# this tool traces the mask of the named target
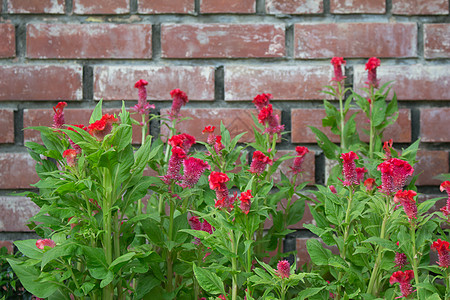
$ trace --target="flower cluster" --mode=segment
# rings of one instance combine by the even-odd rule
[[[445,206],[440,209],[443,213],[445,217],[446,216],[450,215],[450,181],[444,181],[440,186],[440,190],[441,192],[446,191],[448,195],[448,200],[447,198],[446,206]]]
[[[265,171],[267,164],[272,165],[273,161],[270,158],[260,151],[255,151],[253,154],[253,158],[250,167],[250,172],[255,174],[260,175]]]
[[[334,75],[335,75],[332,79],[332,81],[340,82],[346,78],[343,74],[342,69],[342,65],[346,65],[346,61],[342,58],[344,57],[333,57],[331,60],[331,64],[333,65],[334,69]]]
[[[450,256],[449,249],[450,243],[446,241],[441,241],[443,240],[439,239],[436,241],[432,243],[431,249],[437,251],[438,253],[438,259],[439,259],[438,263],[440,267],[444,268],[448,268],[450,265]]]
[[[355,152],[351,151],[347,153],[343,153],[340,158],[343,160],[343,170],[342,172],[344,176],[344,179],[343,184],[346,186],[350,186],[359,184],[358,175],[357,173],[355,160],[360,158],[358,156]]]
[[[405,272],[401,271],[394,272],[389,281],[391,285],[398,282],[400,285],[400,290],[402,294],[402,297],[407,297],[413,293],[413,289],[411,284],[410,281],[414,278],[414,274],[413,270],[406,270]]]
[[[187,104],[188,102],[188,98],[185,92],[184,92],[179,89],[175,89],[170,92],[170,94],[173,99],[171,110],[169,114],[169,118],[172,120],[180,118],[179,117],[181,107]]]
[[[402,189],[406,182],[407,177],[413,174],[414,170],[409,163],[400,159],[396,158],[392,158],[385,161],[378,166],[377,170],[381,171],[382,190],[385,194],[392,195],[398,191]]]
[[[144,114],[148,116],[150,108],[151,109],[155,109],[155,105],[150,105],[147,101],[147,94],[146,85],[148,85],[148,82],[142,79],[139,79],[135,84],[135,88],[138,88],[138,93],[139,97],[138,100],[138,104],[132,107],[133,110],[138,113],[142,115]]]
[[[104,114],[101,119],[96,121],[88,126],[88,127],[90,134],[94,136],[97,140],[101,141],[107,135],[111,132],[113,128],[113,124],[118,122],[119,120],[112,115],[108,114]]]
[[[380,65],[380,61],[378,58],[374,57],[373,57],[369,59],[365,66],[365,70],[369,71],[368,72],[368,81],[364,83],[369,84],[369,88],[370,87],[378,88],[379,84],[379,80],[377,78],[377,71],[376,73],[377,67],[381,66]]]
[[[297,146],[295,150],[296,150],[297,155],[295,159],[294,158],[293,166],[290,167],[293,173],[293,174],[297,174],[301,172],[302,170],[302,168],[301,167],[304,160],[305,155],[310,152],[309,151],[308,148],[303,146]]]
[[[251,200],[253,197],[251,193],[251,190],[247,190],[246,192],[241,193],[239,199],[241,202],[240,206],[239,206],[242,211],[243,212],[247,215],[249,213],[251,206]]]
[[[188,221],[190,226],[193,230],[209,232],[207,233],[212,234],[213,230],[212,226],[205,220],[201,221],[199,219],[197,216],[192,216]],[[198,245],[200,245],[201,244],[200,239],[196,237],[194,243]]]
[[[36,246],[37,248],[42,250],[46,247],[53,248],[57,245],[56,244],[53,240],[49,239],[40,239],[36,241]]]
[[[398,267],[400,269],[404,267],[408,262],[407,261],[407,257],[405,253],[399,252],[395,252],[395,266],[393,267]],[[399,246],[399,242],[397,240],[397,246]]]
[[[215,127],[216,126],[206,126],[202,132],[202,134],[208,133],[207,142],[210,145],[214,145],[215,141],[216,141],[216,137],[214,133]]]
[[[198,158],[190,157],[183,161],[184,170],[184,174],[182,178],[182,182],[178,184],[184,188],[193,188],[193,187],[199,180],[201,176],[206,169],[210,170],[210,167],[208,163]]]
[[[288,261],[286,260],[282,260],[278,262],[277,267],[276,273],[279,277],[284,278],[289,278],[290,276],[290,265]]]
[[[404,191],[400,190],[395,195],[393,199],[394,203],[399,203],[403,206],[404,210],[410,221],[417,218],[417,209],[416,202],[414,198],[417,194],[415,191],[409,190]]]
[[[255,105],[259,110],[258,119],[259,123],[264,124],[266,127],[264,133],[274,134],[276,133],[278,134],[284,130],[284,125],[280,125],[280,123],[278,115],[274,115],[272,105],[268,102],[273,98],[271,94],[260,94],[255,97],[253,101]]]
[[[229,191],[226,184],[230,179],[225,173],[212,171],[208,178],[210,188],[216,192],[215,207],[220,208],[225,208],[228,210],[234,209],[234,202],[236,199],[237,195],[231,196],[229,195]]]
[[[75,167],[77,158],[77,151],[73,149],[68,149],[63,152],[63,158],[65,158],[68,166],[71,167]]]
[[[65,102],[59,102],[53,109],[55,113],[53,119],[53,128],[57,128],[58,129],[62,128],[65,123],[64,113],[64,109],[67,105],[67,103]]]

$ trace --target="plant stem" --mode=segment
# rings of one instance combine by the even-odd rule
[[[232,278],[232,300],[236,300],[237,298],[237,261],[235,256],[233,256],[232,259],[232,273],[233,271]],[[231,242],[232,252],[233,254],[237,254],[237,247],[235,239],[234,232],[231,232]]]
[[[420,292],[419,283],[418,266],[418,262],[416,250],[416,246],[415,229],[415,225],[411,222],[410,232],[412,244],[412,259],[411,263],[413,268],[414,274],[415,283],[417,290],[417,299],[421,300],[420,299]]]
[[[173,263],[172,250],[168,251],[167,262],[167,281],[168,279],[167,288],[167,292],[172,292],[173,288]],[[173,241],[173,221],[175,206],[173,203],[172,199],[169,199],[170,203],[169,222],[169,231],[168,235],[169,241]]]
[[[111,223],[111,212],[110,210],[112,202],[111,195],[112,186],[111,179],[109,175],[109,170],[103,167],[103,187],[105,190],[105,195],[103,200],[103,204],[102,208],[103,212],[103,227],[105,231],[104,236],[104,240],[103,242],[106,260],[108,265],[110,265],[112,261],[112,245],[111,236],[112,232]],[[114,287],[112,283],[109,283],[103,290],[103,299],[106,300],[113,299],[114,295]]]
[[[373,158],[374,144],[374,137],[375,131],[374,133],[373,118],[373,105],[375,100],[374,97],[374,93],[373,95],[374,89],[372,85],[370,88],[370,99],[371,101],[369,105],[370,105],[370,116],[369,120],[370,124],[370,130],[369,149],[369,158],[371,159]]]
[[[346,149],[345,137],[344,135],[345,119],[345,115],[343,105],[343,98],[342,91],[341,82],[339,82],[337,83],[338,87],[338,95],[340,110],[340,126],[341,144],[341,148],[342,150]]]

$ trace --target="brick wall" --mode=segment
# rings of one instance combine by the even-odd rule
[[[26,152],[23,142],[40,140],[35,133],[22,130],[27,126],[48,125],[51,121],[51,107],[61,100],[69,102],[66,115],[73,123],[84,122],[97,100],[104,98],[106,108],[118,109],[124,99],[129,107],[136,103],[137,93],[133,86],[134,82],[142,78],[149,81],[149,96],[159,112],[171,106],[169,90],[180,88],[186,92],[191,100],[182,114],[194,118],[183,123],[180,129],[198,135],[204,125],[218,125],[221,119],[234,134],[251,129],[252,98],[259,93],[273,93],[273,104],[290,134],[278,147],[284,152],[292,151],[296,145],[307,145],[312,151],[308,158],[306,177],[313,183],[324,183],[325,159],[307,125],[320,126],[324,112],[321,99],[328,98],[318,91],[332,78],[331,56],[343,56],[347,61],[346,72],[348,84],[357,89],[364,85],[364,64],[371,55],[381,58],[382,65],[377,72],[383,83],[393,79],[401,110],[399,120],[386,134],[386,138],[394,138],[397,147],[405,146],[418,138],[422,139],[417,170],[423,173],[418,183],[420,191],[437,195],[439,182],[432,177],[449,171],[450,129],[450,29],[449,0],[147,0],[0,0],[0,244],[31,236],[24,224],[37,208],[24,197],[10,196],[11,192],[27,190],[37,179],[33,162]],[[303,220],[293,227],[300,230],[285,242],[285,250],[296,249],[304,255],[303,243],[308,236],[301,225],[312,221],[307,211]],[[151,123],[151,135],[158,135],[160,130],[158,124]],[[360,127],[365,126],[365,119],[359,118]],[[328,132],[333,141],[337,141],[337,137]]]

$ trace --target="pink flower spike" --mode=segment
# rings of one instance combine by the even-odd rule
[[[97,140],[101,141],[107,135],[111,132],[113,128],[113,124],[118,122],[119,120],[112,115],[106,114],[104,114],[101,119],[96,121],[88,126],[88,127],[90,134],[94,136]]]
[[[447,198],[446,206],[445,206],[440,209],[443,213],[445,217],[446,216],[450,215],[450,181],[444,181],[440,186],[440,190],[441,192],[446,191],[448,195],[448,200]]]
[[[439,259],[438,263],[440,267],[444,268],[448,268],[450,265],[450,257],[449,248],[450,244],[449,242],[439,239],[433,243],[431,246],[431,249],[437,251],[438,253],[438,259]]]
[[[301,172],[302,171],[301,167],[304,159],[304,157],[309,151],[307,147],[299,146],[296,147],[297,157],[294,159],[293,166],[290,167],[293,173],[293,174],[297,174]]]
[[[67,105],[67,103],[65,102],[59,102],[53,109],[55,113],[53,119],[53,128],[62,128],[65,123],[64,114],[64,109]]]
[[[241,202],[240,206],[239,206],[242,211],[243,212],[247,215],[249,213],[251,206],[251,200],[253,197],[251,194],[251,190],[247,190],[246,192],[241,193],[241,195],[239,198],[239,199]]]
[[[364,186],[365,186],[367,191],[372,191],[376,185],[375,179],[371,178],[369,178],[364,181]]]
[[[260,175],[265,171],[267,164],[272,165],[273,161],[270,158],[260,151],[255,151],[253,154],[253,158],[250,167],[250,172],[255,174]]]
[[[184,92],[179,89],[175,89],[170,92],[170,94],[173,99],[171,111],[169,115],[169,117],[171,120],[180,118],[179,117],[179,115],[181,107],[187,104],[189,100],[185,92]]]
[[[357,179],[358,183],[362,182],[364,179],[364,174],[368,172],[366,168],[362,167],[363,168],[356,168]]]
[[[206,169],[210,169],[210,167],[208,163],[200,159],[192,157],[189,157],[183,161],[184,170],[184,174],[182,178],[182,182],[179,185],[184,188],[193,188],[193,187],[199,180],[201,176]]]
[[[207,143],[210,145],[214,145],[216,138],[215,133],[214,135],[215,126],[206,126],[202,132],[202,134],[208,133]]]
[[[407,297],[414,292],[411,283],[410,285],[410,281],[414,278],[414,274],[413,270],[406,270],[405,272],[401,271],[394,272],[389,281],[391,285],[397,282],[400,283],[400,290],[402,294],[402,297]]]
[[[408,176],[410,176],[413,174],[414,170],[409,163],[400,159],[396,158],[392,158],[378,165],[377,170],[381,171],[382,192],[388,195],[391,195],[402,189],[406,182]]]
[[[270,101],[273,97],[272,95],[268,93],[269,94],[262,93],[264,94],[257,95],[252,102],[258,109],[262,109],[264,107],[268,106]]]
[[[173,147],[180,147],[187,153],[190,149],[193,144],[195,144],[196,140],[195,137],[185,133],[182,134],[173,136],[169,139],[168,143]]]
[[[66,158],[67,164],[70,167],[75,167],[76,163],[76,161],[77,151],[73,149],[68,149],[64,151],[62,156],[64,157],[62,158]]]
[[[355,185],[359,184],[357,177],[355,160],[359,158],[355,152],[351,151],[350,152],[341,154],[341,159],[343,159],[343,170],[342,172],[344,176],[344,180],[343,184],[347,186]]]
[[[395,203],[399,203],[403,206],[404,210],[410,221],[417,218],[417,209],[416,202],[413,197],[414,197],[418,194],[414,191],[410,190],[403,191],[399,190],[395,195],[393,200]]]
[[[56,244],[53,240],[49,239],[38,239],[36,243],[36,247],[42,250],[46,247],[53,248],[57,245]]]
[[[331,62],[332,66],[333,64],[335,77],[332,78],[333,81],[341,82],[342,80],[346,78],[343,74],[342,69],[342,65],[346,65],[346,61],[342,58],[344,57],[333,57],[331,60]]]
[[[168,165],[167,173],[166,174],[162,179],[166,184],[170,184],[171,180],[175,180],[175,181],[180,179],[180,175],[179,173],[181,169],[181,165],[186,157],[186,153],[181,147],[175,146],[177,147],[172,148],[172,154],[169,160]]]
[[[377,78],[377,72],[376,74],[377,67],[381,66],[380,65],[380,61],[378,58],[374,57],[373,57],[369,59],[365,66],[365,70],[369,71],[368,72],[368,81],[364,83],[369,84],[369,88],[370,87],[378,88],[379,84],[379,80]]]
[[[277,270],[276,272],[279,277],[284,278],[289,278],[290,276],[290,265],[288,261],[286,260],[282,260],[278,262],[277,266]]]
[[[337,191],[334,185],[330,185],[329,187],[330,191],[334,194],[337,194]]]

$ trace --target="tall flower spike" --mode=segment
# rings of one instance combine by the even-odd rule
[[[267,106],[268,106],[270,101],[273,97],[272,95],[268,93],[269,94],[262,93],[264,94],[257,95],[252,102],[254,105],[255,103],[256,108],[261,109]]]
[[[200,159],[192,157],[189,157],[183,161],[184,170],[184,174],[182,178],[182,182],[179,185],[184,188],[193,188],[193,187],[199,180],[201,176],[206,169],[210,169],[210,167],[208,163]]]
[[[358,183],[362,182],[364,180],[364,176],[366,176],[363,174],[367,173],[367,169],[363,167],[359,168],[360,167],[356,168],[357,179]]]
[[[355,160],[360,158],[353,151],[349,151],[351,152],[341,154],[341,159],[343,159],[343,170],[342,172],[344,176],[344,180],[343,184],[346,186],[356,185],[359,184],[357,177]]]
[[[112,115],[106,114],[104,114],[101,119],[96,121],[88,126],[89,131],[90,129],[90,134],[94,136],[97,140],[101,141],[107,135],[111,132],[113,128],[113,124],[118,122],[119,120]]]
[[[189,224],[193,230],[209,232],[207,233],[212,234],[212,226],[205,220],[204,220],[201,222],[197,216],[192,216],[188,221]],[[194,244],[199,245],[201,244],[201,242],[199,238],[195,237],[194,242]]]
[[[368,72],[368,81],[364,83],[369,84],[369,88],[370,87],[378,88],[379,84],[379,80],[377,78],[377,71],[376,73],[377,67],[381,66],[380,65],[380,61],[378,58],[374,57],[373,57],[369,59],[365,66],[365,70],[369,71]]]
[[[443,213],[445,217],[446,216],[450,215],[450,181],[444,181],[440,186],[440,191],[442,192],[445,190],[447,192],[448,196],[447,203],[446,201],[446,206],[445,206],[440,209]]]
[[[214,135],[215,126],[206,126],[202,132],[202,134],[208,133],[207,142],[210,145],[214,145],[216,138],[215,133]]]
[[[250,172],[255,174],[260,175],[265,171],[267,164],[272,165],[273,161],[270,158],[260,151],[254,151],[252,161],[250,167]]]
[[[188,98],[185,92],[184,92],[179,89],[175,89],[170,92],[170,94],[173,99],[171,110],[169,117],[171,120],[178,119],[181,107],[187,104],[188,102]]]
[[[65,102],[59,102],[54,108],[53,106],[54,114],[55,112],[53,119],[53,128],[58,128],[58,129],[62,128],[65,123],[64,113],[64,109],[67,105],[67,103]]]
[[[309,151],[308,148],[303,146],[297,146],[295,150],[296,150],[297,155],[295,159],[294,158],[293,166],[290,167],[293,173],[293,174],[297,174],[301,172],[302,171],[301,167],[304,160],[305,155],[310,152]]]
[[[138,104],[131,108],[135,111],[140,114],[148,114],[150,109],[155,109],[155,105],[150,105],[147,101],[147,92],[146,87],[148,84],[148,82],[142,79],[139,79],[135,84],[135,88],[138,88],[138,94],[139,96],[138,100]]]
[[[70,167],[75,167],[76,163],[77,151],[73,149],[68,149],[63,152],[63,158],[66,158],[67,164]]]
[[[273,113],[273,109],[271,103],[267,106],[262,108],[259,112],[258,117],[258,121],[266,126],[266,128],[264,132],[265,133],[273,134],[282,132],[284,129],[284,125],[280,125],[280,123],[278,115],[274,115]]]
[[[413,198],[418,194],[414,191],[410,190],[403,191],[399,190],[395,195],[393,200],[395,203],[399,203],[403,206],[404,210],[410,221],[417,218],[417,209],[416,202]]]
[[[343,74],[342,69],[342,65],[346,65],[346,61],[342,58],[344,57],[333,57],[331,60],[331,62],[332,66],[333,64],[335,77],[332,78],[333,81],[341,82],[342,80],[346,78]]]
[[[251,193],[251,190],[247,190],[246,192],[241,193],[241,195],[239,198],[239,199],[241,202],[240,206],[239,206],[242,211],[243,212],[247,215],[249,213],[251,206],[251,200],[253,197]]]
[[[165,176],[163,176],[162,180],[167,184],[169,184],[171,180],[179,180],[180,178],[180,174],[179,174],[181,167],[181,165],[186,157],[186,152],[180,147],[177,146],[172,148],[172,154],[169,160],[167,172]]]
[[[407,263],[407,257],[405,253],[397,252],[395,252],[395,264],[397,264],[393,267],[398,267],[400,269],[404,267]],[[397,246],[399,246],[399,242],[397,240]]]
[[[219,135],[215,137],[215,139],[214,148],[218,156],[219,155],[220,157],[221,152],[224,148],[224,146],[221,141],[222,137],[223,136]]]
[[[169,144],[173,147],[180,147],[187,153],[188,153],[192,145],[196,143],[195,137],[185,133],[182,134],[173,136],[169,140]]]
[[[390,284],[392,285],[397,282],[400,284],[400,290],[402,294],[402,297],[407,297],[413,293],[413,289],[411,283],[410,285],[410,281],[414,278],[414,274],[413,270],[406,270],[405,272],[401,271],[394,272],[392,276],[390,278]]]
[[[280,260],[277,265],[277,269],[276,273],[279,277],[284,278],[289,278],[290,276],[290,265],[288,261],[286,260]]]
[[[436,241],[432,243],[431,249],[437,251],[438,253],[438,259],[439,259],[438,263],[440,267],[447,268],[450,266],[450,257],[449,248],[450,244],[449,242],[439,239]]]
[[[226,185],[226,183],[230,180],[228,176],[224,173],[212,171],[208,178],[210,188],[216,192],[215,207],[221,208],[225,208],[231,210],[234,206],[233,204],[237,196],[231,197],[229,195],[229,191]]]
[[[377,170],[381,171],[381,175],[382,187],[381,191],[386,194],[391,195],[402,189],[406,182],[407,177],[413,174],[414,170],[409,163],[400,159],[396,158],[392,158],[378,165]]]

